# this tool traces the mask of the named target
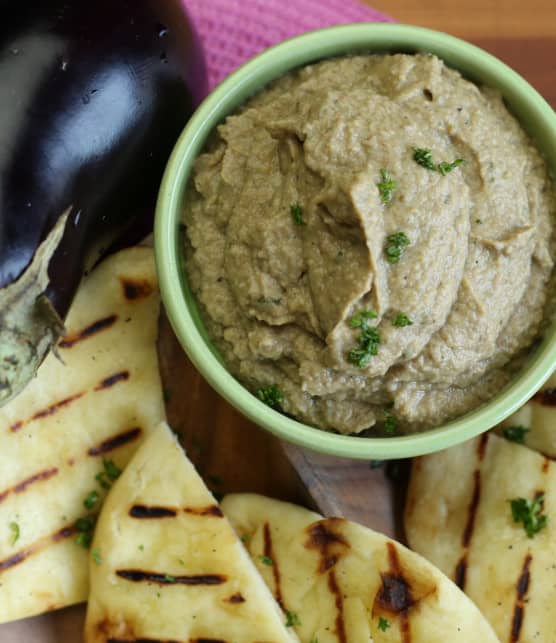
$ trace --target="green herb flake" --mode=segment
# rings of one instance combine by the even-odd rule
[[[432,171],[436,171],[436,167],[432,157],[432,152],[430,149],[422,148],[414,148],[413,158],[418,164],[427,169]]]
[[[103,464],[106,474],[110,481],[114,481],[118,479],[122,472],[122,470],[111,460],[103,459]]]
[[[98,492],[96,490],[92,490],[86,497],[83,503],[84,507],[88,510],[92,510],[96,505],[98,502],[100,497]]]
[[[438,172],[443,176],[445,176],[453,170],[463,164],[466,160],[459,158],[451,162],[442,161],[435,165],[433,158],[431,149],[421,148],[414,148],[413,159],[420,165],[428,170]]]
[[[306,224],[304,218],[304,214],[302,206],[298,203],[290,205],[290,212],[293,220],[295,224],[301,226]]]
[[[393,179],[388,171],[384,169],[380,170],[381,177],[381,181],[377,185],[379,192],[381,200],[384,204],[390,203],[393,197],[393,192],[397,186],[396,181]]]
[[[410,245],[411,241],[404,232],[400,231],[388,236],[386,240],[385,252],[387,261],[390,263],[399,263],[404,248]]]
[[[386,630],[390,627],[390,623],[389,620],[382,617],[379,617],[378,627],[382,632],[386,632]]]
[[[404,313],[399,313],[395,318],[392,323],[394,326],[399,327],[406,327],[412,325],[413,325],[413,321]]]
[[[358,347],[351,350],[348,354],[347,358],[349,362],[356,365],[360,368],[364,368],[370,363],[372,356],[377,354],[381,338],[376,328],[370,325],[370,321],[377,318],[377,314],[373,311],[367,310],[363,310],[354,315],[349,321],[349,325],[353,328],[361,328],[361,333],[358,342]]]
[[[298,626],[302,624],[299,617],[297,613],[291,611],[287,611],[286,614],[286,621],[285,626],[288,627]]]
[[[456,168],[464,163],[464,159],[459,158],[450,163],[448,162],[440,162],[438,165],[438,171],[444,176]]]
[[[394,434],[396,432],[398,425],[398,421],[396,417],[388,411],[385,411],[384,414],[385,419],[384,422],[384,428],[386,433],[390,435]]]
[[[505,427],[503,430],[503,436],[508,440],[520,444],[525,444],[525,434],[531,430],[522,425],[512,425],[514,426]]]
[[[176,580],[175,576],[169,574],[165,574],[164,576],[164,580],[169,583],[175,583],[176,581]]]
[[[141,544],[138,546],[138,550],[142,552],[144,551],[144,546],[145,545]]]
[[[274,562],[272,558],[268,556],[264,555],[259,555],[258,557],[261,562],[265,565],[269,566],[273,566],[274,564]]]
[[[108,480],[106,474],[107,473],[103,471],[96,474],[95,478],[99,484],[103,489],[108,490],[111,488],[111,484]]]
[[[517,498],[509,500],[513,519],[516,523],[521,522],[528,537],[531,538],[547,525],[548,517],[542,514],[544,501],[544,494],[541,494],[532,501],[524,498]]]
[[[309,643],[319,643],[317,637],[314,637],[310,639]]]
[[[81,546],[87,549],[89,548],[92,542],[92,532],[83,532],[79,534],[75,540],[76,543]]]
[[[275,385],[270,385],[270,386],[258,389],[256,392],[257,397],[264,403],[270,407],[274,409],[279,411],[281,410],[284,399],[282,391]]]
[[[243,543],[246,544],[249,542],[249,535],[246,533],[245,533],[241,535],[241,538],[240,538]]]
[[[180,558],[179,557],[178,561],[180,565],[184,567],[186,566],[184,560]]]
[[[99,548],[94,548],[91,555],[93,560],[97,565],[101,565],[102,563],[102,559],[101,555],[100,550]]]
[[[93,516],[80,517],[74,524],[74,528],[79,533],[75,540],[77,544],[85,548],[89,548],[93,538],[93,533],[96,520]]]
[[[9,526],[11,533],[11,542],[12,546],[16,544],[20,537],[20,528],[18,523],[14,521],[15,522],[10,522]]]

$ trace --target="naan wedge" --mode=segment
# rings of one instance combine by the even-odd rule
[[[526,430],[521,433],[525,445],[549,457],[556,457],[556,374],[553,374],[546,383],[530,400],[511,416],[497,429],[497,433],[501,434],[503,430],[512,427],[521,427]]]
[[[104,469],[103,457],[122,468],[145,436],[151,432],[165,416],[156,349],[160,305],[152,249],[132,248],[105,259],[81,284],[67,319],[67,335],[58,345],[59,358],[50,354],[26,390],[0,410],[0,623],[25,617],[86,600],[88,593],[88,551],[76,543],[75,521],[81,516],[98,511],[99,500],[89,513],[83,501],[95,488],[101,499],[104,492],[94,477]]]
[[[222,509],[246,543],[251,557],[303,642],[380,643],[384,642],[421,643],[488,643],[497,641],[493,631],[474,605],[456,586],[428,562],[396,542],[356,523],[339,518],[326,518],[297,506],[252,494],[238,494],[224,497]]]
[[[556,478],[556,464],[529,449],[490,434],[484,435],[453,448],[417,459],[413,463],[405,516],[406,531],[410,546],[427,558],[453,579],[470,596],[493,626],[501,641],[527,643],[556,643]],[[542,514],[548,517],[547,525],[529,538],[522,523],[514,521],[510,501],[519,497],[531,501],[543,493]]]
[[[167,425],[162,424],[138,451],[110,493],[103,507],[95,534],[90,563],[91,585],[85,630],[86,643],[153,641],[180,643],[290,643],[298,640],[293,629],[285,627],[285,618],[249,558],[244,547]]]

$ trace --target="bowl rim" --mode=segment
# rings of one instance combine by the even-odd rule
[[[553,325],[523,371],[508,386],[482,406],[459,418],[435,428],[409,435],[389,437],[365,437],[337,434],[306,425],[269,408],[228,372],[198,327],[199,318],[186,302],[188,296],[180,249],[181,202],[191,166],[214,127],[251,95],[288,71],[321,59],[349,53],[387,51],[432,52],[468,77],[500,89],[521,122],[532,121],[527,128],[534,139],[542,133],[542,140],[537,140],[552,169],[556,169],[556,114],[540,94],[512,69],[490,54],[471,44],[444,33],[416,26],[386,23],[358,23],[321,29],[297,36],[268,49],[248,61],[213,90],[193,114],[175,145],[163,177],[156,207],[155,226],[155,256],[162,298],[169,320],[180,343],[196,368],[214,389],[232,405],[256,424],[284,440],[319,452],[357,459],[387,459],[411,457],[441,450],[477,436],[502,421],[518,409],[548,378],[556,361],[556,329]]]

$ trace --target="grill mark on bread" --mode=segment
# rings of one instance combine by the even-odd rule
[[[462,590],[465,585],[466,580],[467,564],[467,551],[459,561],[456,566],[454,574],[454,581],[457,586]]]
[[[336,609],[335,632],[340,643],[347,643],[347,638],[345,628],[344,614],[342,593],[338,585],[334,569],[331,569],[328,574],[328,585],[330,592],[334,595]]]
[[[105,378],[95,386],[94,391],[100,391],[110,387],[122,381],[126,381],[130,379],[130,374],[128,370],[124,370],[113,374]]]
[[[29,546],[16,552],[7,558],[0,560],[0,574],[20,564],[26,560],[31,556],[45,549],[52,544],[56,544],[65,540],[73,535],[77,532],[73,525],[69,525],[62,528],[50,535],[42,538]]]
[[[122,569],[116,571],[116,575],[126,580],[133,582],[149,582],[156,583],[160,585],[188,585],[192,586],[203,585],[219,585],[227,582],[227,576],[220,574],[206,574],[184,575],[173,575],[138,569]]]
[[[148,297],[154,290],[153,286],[148,280],[135,280],[127,278],[121,278],[120,281],[122,286],[124,297],[129,301],[134,301]]]
[[[526,597],[530,583],[530,567],[532,559],[532,555],[528,553],[524,560],[520,574],[516,584],[516,600],[513,613],[511,630],[509,639],[510,643],[515,643],[519,640],[522,626],[525,607],[527,601]]]
[[[31,485],[37,482],[44,481],[49,479],[56,475],[59,471],[57,467],[41,471],[25,479],[0,493],[0,503],[2,503],[7,497],[13,493],[23,493]]]
[[[333,525],[342,523],[343,519],[339,518],[329,518],[315,523],[308,528],[309,537],[305,544],[305,548],[318,550],[320,554],[319,572],[324,573],[333,567],[350,546],[343,536],[333,530]]]
[[[278,562],[274,557],[271,532],[269,523],[265,522],[263,529],[263,534],[264,546],[263,555],[271,559],[272,561],[272,569],[275,588],[274,595],[275,599],[282,610],[286,612],[287,610],[284,604],[281,588],[281,582],[280,571]]]
[[[550,463],[550,459],[546,457],[544,457],[541,468],[542,473],[547,473],[549,469]]]
[[[218,505],[214,504],[204,507],[187,507],[183,509],[184,513],[192,515],[202,516],[223,517],[222,511]]]
[[[409,583],[404,577],[402,571],[396,547],[392,542],[386,542],[390,569],[387,573],[381,573],[382,582],[382,586],[375,599],[375,603],[383,610],[391,614],[397,615],[399,619],[400,630],[403,643],[411,643],[411,631],[409,619],[409,610],[415,603]]]
[[[226,599],[225,598],[226,602],[233,604],[239,604],[245,602],[246,600],[240,592],[237,592]]]
[[[63,399],[37,412],[28,419],[26,420],[19,420],[10,426],[10,431],[15,432],[19,430],[24,426],[32,422],[52,415],[56,413],[61,409],[68,407],[71,403],[84,396],[86,392],[80,392]]]
[[[118,316],[114,314],[103,318],[99,319],[81,330],[63,339],[58,343],[58,347],[64,349],[73,347],[76,344],[98,333],[111,327],[117,321]]]
[[[477,450],[479,465],[475,470],[473,476],[474,480],[472,497],[469,504],[467,521],[462,536],[462,541],[463,553],[458,562],[454,571],[454,581],[459,588],[464,590],[466,580],[468,560],[468,555],[474,530],[477,513],[481,498],[481,473],[480,464],[484,458],[485,453],[488,440],[488,434],[484,433],[480,438]]]
[[[98,445],[89,449],[87,453],[91,456],[98,456],[103,455],[137,439],[142,435],[143,431],[141,427],[134,427],[130,429],[117,434],[103,441]]]
[[[542,405],[547,406],[556,406],[556,388],[549,388],[539,391],[533,396],[532,400]]]
[[[175,509],[168,507],[158,506],[134,505],[129,509],[129,514],[132,518],[141,519],[156,519],[174,517],[178,514]]]

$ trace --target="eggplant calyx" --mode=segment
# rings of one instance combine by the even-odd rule
[[[53,345],[64,332],[64,323],[44,294],[49,282],[48,271],[49,263],[61,240],[71,207],[60,216],[48,235],[37,249],[31,263],[17,280],[0,290],[0,407],[19,393],[35,375],[36,371]]]

